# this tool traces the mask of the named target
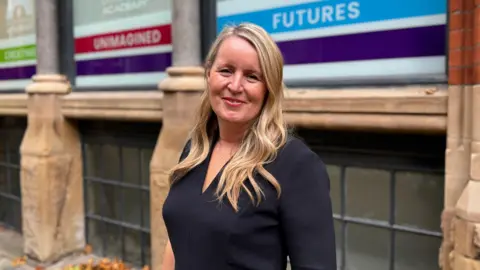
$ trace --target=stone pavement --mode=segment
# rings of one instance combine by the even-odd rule
[[[23,257],[23,240],[22,236],[18,233],[9,230],[3,229],[0,225],[0,270],[35,270],[35,267],[30,265],[22,265],[14,267],[12,264],[12,260]],[[45,270],[63,270],[66,266],[79,264],[86,263],[91,259],[96,262],[102,259],[93,255],[79,254],[75,254],[65,258],[58,262],[53,265],[46,267]]]
[[[9,230],[6,230],[0,227],[0,270],[9,270],[13,269],[11,262],[14,259],[23,256],[23,240],[20,234]]]
[[[11,261],[16,258],[23,256],[23,241],[22,236],[18,233],[13,231],[7,230],[0,226],[0,270],[8,270],[13,269]]]

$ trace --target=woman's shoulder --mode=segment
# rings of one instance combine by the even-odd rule
[[[272,169],[280,184],[284,186],[286,190],[299,190],[300,186],[304,187],[317,188],[321,186],[329,189],[329,179],[325,164],[321,159],[319,155],[312,150],[303,140],[294,136],[291,136],[283,148],[279,152],[275,161]]]
[[[315,154],[307,144],[300,138],[292,134],[290,135],[289,135],[286,142],[284,146],[280,149],[279,154],[281,156],[284,158],[292,159],[296,159],[303,156],[308,156],[314,154]]]
[[[319,157],[302,139],[297,137],[294,135],[289,135],[285,144],[279,151],[275,161],[276,165],[286,169],[294,167],[298,164],[303,164],[308,163],[312,164],[316,162],[321,162]]]

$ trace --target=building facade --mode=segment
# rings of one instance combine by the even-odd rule
[[[202,63],[210,44],[225,25],[249,21],[263,26],[278,43],[285,59],[286,98],[284,108],[286,118],[296,135],[304,139],[326,163],[330,175],[339,269],[480,269],[480,103],[479,34],[480,10],[475,0],[334,0],[330,1],[298,0],[291,1],[261,0],[0,0],[0,224],[9,230],[17,231],[22,239],[24,253],[35,263],[47,265],[90,246],[96,255],[121,258],[135,266],[149,265],[160,270],[166,236],[161,211],[168,190],[167,171],[177,160],[186,140],[204,83]]]

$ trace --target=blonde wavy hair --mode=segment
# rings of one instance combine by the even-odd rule
[[[281,193],[281,188],[276,178],[265,169],[264,165],[274,160],[277,152],[287,141],[287,129],[282,112],[282,103],[284,95],[283,74],[283,57],[275,42],[264,29],[256,25],[248,23],[244,23],[237,26],[228,26],[224,28],[212,45],[206,60],[205,71],[205,80],[210,71],[223,41],[230,37],[235,36],[242,38],[249,42],[257,51],[265,85],[267,90],[263,107],[251,126],[245,133],[239,148],[224,168],[219,180],[215,194],[220,201],[226,197],[236,212],[239,210],[238,201],[242,190],[246,192],[254,204],[258,205],[265,195],[253,175],[259,172],[276,190],[279,197]],[[209,101],[209,91],[207,85],[207,90],[203,93],[196,121],[190,136],[190,150],[187,156],[172,169],[170,176],[170,183],[172,184],[180,179],[193,168],[202,163],[208,157],[213,137],[218,130],[217,118]],[[248,184],[254,189],[249,189]]]

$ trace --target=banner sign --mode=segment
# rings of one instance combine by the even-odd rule
[[[76,87],[135,86],[156,86],[165,75],[165,69],[171,65],[171,0],[74,0],[74,20],[75,54],[77,72]],[[35,74],[36,53],[35,40],[34,0],[9,0],[0,2],[0,15],[0,80],[9,82],[0,82],[0,89],[23,88],[30,82],[30,78]]]
[[[74,0],[75,26],[74,30],[75,36],[75,58],[77,65],[77,76],[76,83],[77,87],[148,86],[155,86],[165,75],[165,69],[171,65],[171,0]]]
[[[75,49],[76,53],[87,53],[105,51],[109,51],[133,48],[147,47],[163,45],[167,45],[171,43],[171,32],[170,25],[165,25],[161,26],[156,26],[144,28],[97,35],[78,38],[75,41]]]
[[[327,81],[398,78],[417,78],[438,79],[446,76],[446,14],[447,0],[322,0],[318,1],[308,0],[282,1],[270,0],[259,1],[243,0],[218,0],[217,33],[227,25],[233,25],[245,22],[252,22],[265,28],[277,42],[284,56],[285,62],[285,80],[292,82],[310,82],[319,83]]]
[[[24,89],[29,82],[31,77],[35,74],[36,69],[35,65],[36,61],[35,34],[35,0],[4,0],[0,2],[0,91],[5,90],[19,90]]]
[[[10,63],[19,61],[30,60],[35,60],[36,58],[36,46],[34,45],[28,45],[26,46],[15,47],[13,48],[0,49],[0,64],[3,63]]]
[[[123,19],[126,17],[134,17],[157,13],[161,11],[169,11],[171,8],[171,0],[74,0],[74,13],[81,16],[74,16],[74,24],[77,26],[81,26],[94,24]]]

